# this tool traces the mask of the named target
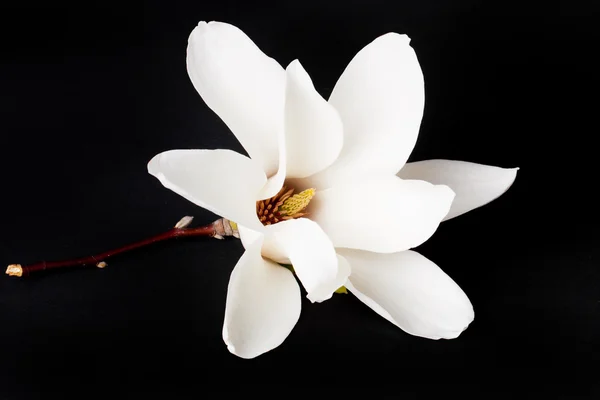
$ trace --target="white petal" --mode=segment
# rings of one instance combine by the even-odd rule
[[[332,164],[338,156],[342,147],[343,139],[343,130],[341,120],[336,110],[320,96],[315,89],[311,79],[298,60],[294,60],[287,68],[286,98],[285,109],[285,126],[287,154],[287,176],[294,178],[303,178],[320,171]]]
[[[230,150],[171,150],[156,155],[148,164],[148,172],[157,178],[164,186],[194,203],[212,212],[236,222],[260,231],[263,227],[256,215],[256,199],[259,192],[266,182],[266,177],[259,164],[245,156]]]
[[[223,333],[223,338],[230,352],[242,358],[253,358],[277,347],[283,342],[298,321],[301,309],[301,299],[299,287],[293,275],[289,270],[270,261],[263,259],[260,254],[261,240],[254,243],[242,256],[232,272],[228,286]]]
[[[409,44],[410,40],[407,36],[394,33],[389,33],[378,38],[361,50],[349,64],[336,84],[329,101],[339,111],[344,127],[344,145],[341,153],[337,160],[331,167],[314,177],[314,181],[321,187],[327,187],[342,177],[372,174],[394,174],[404,165],[415,145],[424,109],[424,81],[416,54]]]
[[[386,310],[373,300],[359,291],[354,287],[349,278],[345,285],[348,291],[349,291],[356,297],[379,315],[385,319],[396,325],[398,325],[393,318]]]
[[[382,307],[370,298],[357,290],[352,284],[349,276],[344,285],[352,294],[368,306],[374,311],[381,316],[394,324],[396,324],[391,315]],[[337,252],[338,261],[339,265],[351,271],[351,266],[347,259]],[[347,251],[351,251],[348,249],[344,250]]]
[[[450,219],[491,202],[508,190],[515,180],[518,168],[509,169],[461,161],[440,160],[428,160],[410,163],[406,164],[397,175],[403,179],[417,179],[426,181],[436,184],[443,184],[449,186],[456,194],[452,207],[444,220]]]
[[[277,170],[279,162],[277,132],[283,129],[283,116],[285,92],[285,71],[276,61],[268,57],[239,29],[231,24],[214,22],[200,22],[190,35],[187,52],[187,66],[189,75],[196,89],[206,103],[228,126],[251,157],[260,163],[268,177],[272,176]]]
[[[406,250],[418,246],[432,236],[439,224],[450,208],[454,194],[447,186],[435,186],[424,181],[402,180],[393,175],[358,182],[354,184],[344,183],[316,193],[307,210],[311,219],[319,224],[332,241],[335,247],[355,248],[377,252],[388,253]]]
[[[267,182],[259,193],[259,197],[255,200],[261,200],[270,198],[277,194],[281,189],[286,178],[287,163],[286,138],[283,128],[277,132],[278,154],[279,154],[278,163],[278,171],[273,175],[268,176]]]
[[[284,264],[292,264],[295,272],[307,292],[307,297],[313,302],[321,302],[330,298],[334,292],[340,287],[339,282],[345,280],[344,276],[338,276],[338,263],[335,251],[331,242],[325,233],[316,223],[305,218],[285,221],[266,227],[264,244],[262,250],[263,256],[276,262]]]
[[[261,238],[263,235],[262,233],[239,224],[238,225],[238,231],[240,235],[240,239],[244,248],[247,249],[257,240]]]
[[[336,254],[337,259],[338,263],[338,272],[336,278],[335,285],[339,288],[345,286],[349,283],[348,279],[351,273],[351,269],[350,265],[346,259],[338,254]]]
[[[456,283],[435,264],[415,251],[407,251],[390,254],[379,254],[357,250],[339,249],[338,251],[350,264],[352,271],[347,288],[367,305],[408,333],[432,339],[447,339],[456,338],[474,320],[474,311],[469,299]]]

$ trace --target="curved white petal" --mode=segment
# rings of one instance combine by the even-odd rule
[[[407,36],[394,33],[388,33],[378,38],[361,50],[349,64],[336,84],[329,101],[339,111],[344,127],[344,146],[336,162],[330,167],[312,179],[321,187],[327,187],[342,177],[357,176],[364,174],[394,174],[404,165],[415,145],[424,109],[424,82],[422,73],[416,54],[409,44],[410,40]]]
[[[494,200],[507,191],[516,178],[518,168],[503,168],[461,161],[437,159],[408,163],[396,174],[403,179],[417,179],[427,181],[436,184],[443,184],[448,186],[457,194],[449,212],[444,220],[450,219],[482,206]]]
[[[285,182],[287,169],[287,162],[286,139],[283,128],[277,132],[278,154],[279,154],[278,161],[279,162],[277,172],[273,175],[269,175],[266,183],[259,193],[257,200],[261,200],[271,198],[279,192]]]
[[[344,286],[356,297],[379,315],[385,319],[396,325],[398,325],[394,320],[392,316],[381,306],[372,299],[359,291],[354,287],[349,278]]]
[[[293,178],[303,178],[320,171],[332,164],[338,156],[342,147],[343,139],[343,129],[341,120],[337,112],[332,105],[325,101],[315,89],[311,79],[298,60],[294,60],[287,68],[285,115],[285,126],[287,154],[287,176]]]
[[[263,227],[256,215],[256,200],[258,193],[266,182],[266,177],[259,164],[245,156],[230,150],[171,150],[156,155],[148,164],[148,172],[157,178],[167,188],[182,196],[188,200],[221,216],[236,222],[260,231]]]
[[[308,299],[314,302],[321,302],[330,298],[334,292],[340,287],[339,282],[345,280],[344,276],[338,276],[339,269],[336,255],[333,245],[325,233],[316,223],[305,218],[285,221],[266,227],[264,243],[262,253],[264,257],[283,264],[292,264],[295,272],[306,290]]]
[[[456,283],[435,264],[415,251],[407,251],[390,254],[379,254],[357,250],[339,249],[338,253],[348,260],[352,271],[347,288],[362,301],[378,313],[398,326],[406,332],[414,335],[434,339],[449,339],[458,337],[474,319],[474,311],[469,299]]]
[[[406,250],[418,246],[432,236],[440,222],[447,213],[454,197],[453,191],[444,185],[435,186],[424,181],[402,180],[392,175],[357,182],[353,184],[345,183],[316,193],[307,210],[311,219],[319,224],[332,241],[335,247],[353,248],[377,252],[388,253]]]
[[[299,319],[301,308],[301,299],[299,287],[292,273],[287,269],[261,257],[260,250],[262,240],[255,242],[242,256],[233,270],[230,279],[228,287],[223,330],[223,338],[230,352],[242,358],[252,358],[275,348],[281,344],[289,334]]]
[[[201,21],[189,37],[187,52],[187,69],[192,82],[204,101],[228,126],[251,157],[259,162],[268,177],[272,176],[277,170],[279,163],[277,133],[283,129],[283,118],[285,87],[285,70],[274,60],[266,56],[239,28],[226,23]]]
[[[351,273],[351,269],[350,265],[346,259],[338,254],[336,254],[337,259],[338,263],[338,272],[336,278],[335,284],[339,288],[348,284],[348,279]]]
[[[247,249],[257,240],[261,238],[263,235],[262,233],[239,224],[237,226],[241,241],[244,248]]]

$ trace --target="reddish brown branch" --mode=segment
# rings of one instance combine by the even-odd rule
[[[8,266],[6,273],[11,276],[26,277],[36,272],[53,269],[66,268],[92,265],[102,269],[108,264],[104,261],[110,257],[159,242],[174,238],[197,236],[207,236],[212,237],[216,235],[215,223],[200,227],[194,228],[189,228],[185,227],[191,222],[191,216],[186,220],[182,219],[176,226],[168,231],[140,241],[111,250],[94,255],[86,257],[62,261],[50,262],[43,261],[38,263],[26,266],[22,266],[19,264],[13,264]]]

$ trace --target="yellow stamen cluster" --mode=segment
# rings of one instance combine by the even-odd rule
[[[293,196],[294,188],[289,189],[284,185],[276,195],[269,199],[257,201],[256,206],[257,216],[263,225],[270,225],[281,221],[298,218],[307,214],[303,212],[305,210],[315,193],[315,189],[307,189]]]
[[[315,194],[315,188],[310,188],[292,196],[285,201],[282,205],[279,210],[280,214],[290,216],[292,216],[302,212],[308,205]]]

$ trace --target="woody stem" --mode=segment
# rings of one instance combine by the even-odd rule
[[[120,247],[94,255],[62,261],[48,262],[44,261],[26,266],[22,266],[18,264],[9,265],[5,273],[12,276],[26,277],[36,272],[53,269],[67,268],[88,266],[92,265],[101,268],[106,266],[105,260],[113,256],[173,238],[197,236],[207,236],[212,237],[216,235],[215,224],[212,223],[207,225],[195,228],[189,228],[177,225],[173,228],[167,231],[145,239]],[[192,221],[190,218],[188,223]]]

